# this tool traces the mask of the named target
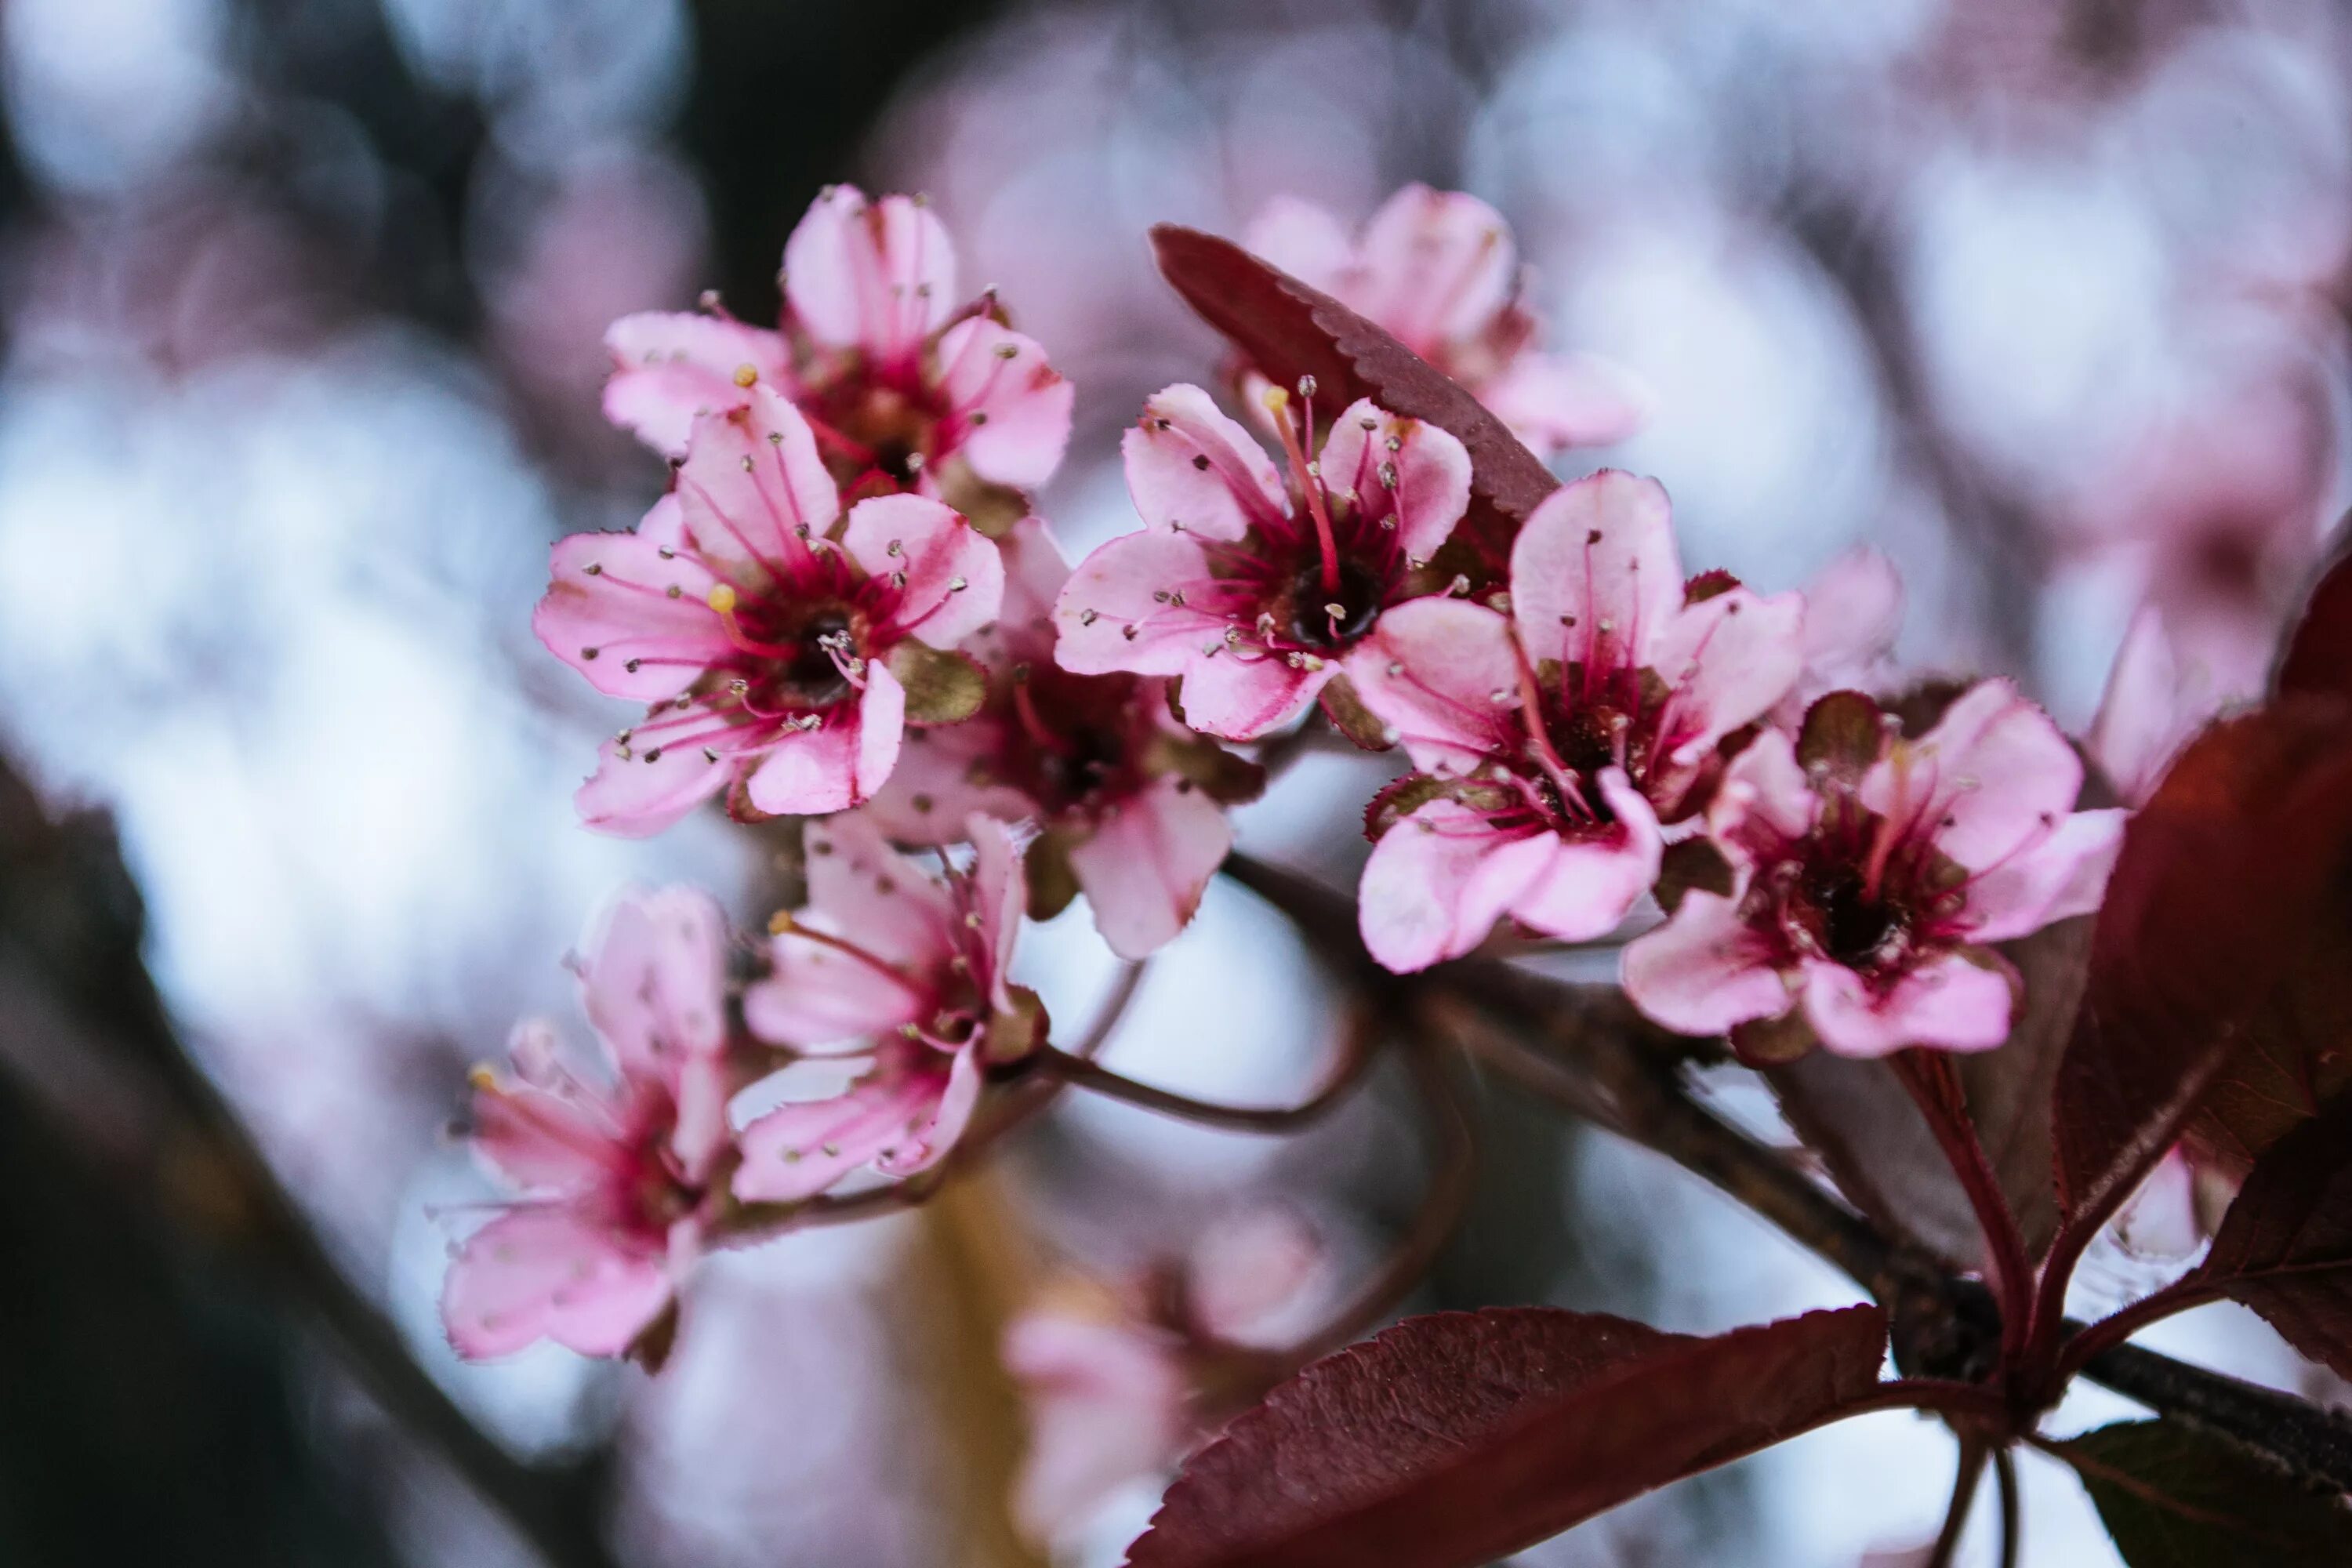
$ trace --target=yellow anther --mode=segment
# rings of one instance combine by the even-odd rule
[[[771,916],[767,923],[767,929],[771,934],[779,936],[790,933],[797,927],[794,918],[789,910],[779,910]]]
[[[737,605],[737,593],[731,584],[721,583],[713,585],[709,590],[707,598],[709,607],[722,616],[731,614]]]
[[[467,1081],[474,1089],[487,1092],[495,1090],[497,1087],[497,1079],[493,1068],[487,1064],[477,1064],[467,1073]]]
[[[740,364],[733,373],[733,381],[739,387],[747,389],[754,385],[758,379],[758,371],[754,365],[747,362]]]
[[[1286,414],[1291,395],[1283,388],[1278,386],[1269,386],[1264,395],[1263,399],[1264,405],[1276,416],[1280,416]]]

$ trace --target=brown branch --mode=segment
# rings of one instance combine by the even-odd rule
[[[522,1464],[475,1425],[412,1357],[399,1331],[347,1278],[220,1091],[189,1055],[170,1022],[141,959],[142,910],[108,824],[95,815],[50,819],[24,784],[0,764],[0,973],[6,979],[0,1058],[72,1134],[100,1137],[112,1170],[168,1220],[256,1269],[322,1329],[359,1382],[392,1418],[449,1464],[555,1568],[611,1568],[616,1562],[602,1537],[594,1464],[551,1470]],[[189,1169],[201,1170],[209,1202],[200,1208],[190,1202]],[[129,1121],[136,1139],[105,1136]]]
[[[1263,1133],[1279,1133],[1296,1130],[1320,1117],[1353,1087],[1371,1062],[1377,1029],[1364,1009],[1358,1008],[1344,1030],[1338,1058],[1320,1086],[1298,1104],[1281,1107],[1242,1107],[1209,1101],[1134,1079],[1086,1058],[1046,1047],[1039,1054],[1036,1069],[1062,1084],[1207,1127]]]
[[[1942,1375],[1979,1376],[1999,1337],[1998,1315],[1983,1286],[1951,1275],[1931,1258],[1893,1242],[1823,1187],[1692,1100],[1678,1079],[1677,1058],[1612,986],[1578,986],[1474,958],[1407,977],[1381,972],[1362,950],[1350,901],[1306,876],[1237,855],[1223,872],[1280,910],[1337,969],[1355,975],[1370,994],[1439,1020],[1485,1015],[1485,1025],[1457,1037],[1480,1060],[1509,1061],[1516,1079],[1579,1115],[1599,1107],[1597,1121],[1706,1179],[1849,1275],[1890,1311],[1898,1367]],[[2158,1412],[2231,1440],[2310,1483],[2352,1492],[2352,1418],[2127,1344],[2091,1357],[2083,1374]]]

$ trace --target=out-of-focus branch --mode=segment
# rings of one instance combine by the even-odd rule
[[[1372,1062],[1379,1026],[1363,1008],[1358,1008],[1343,1027],[1337,1060],[1326,1073],[1322,1084],[1297,1104],[1279,1107],[1243,1107],[1208,1101],[1129,1078],[1082,1056],[1046,1047],[1040,1055],[1037,1069],[1060,1083],[1197,1124],[1234,1131],[1271,1133],[1291,1131],[1320,1117],[1351,1089]]]
[[[2036,644],[2038,585],[2045,579],[2047,548],[2024,500],[1999,485],[1960,446],[1945,421],[1920,356],[1911,307],[1905,291],[1895,232],[1849,195],[1817,180],[1801,180],[1781,203],[1777,216],[1845,301],[1871,359],[1895,434],[1896,448],[1933,492],[1953,531],[1974,546],[1987,616],[1988,647],[2025,664]]]
[[[1931,1258],[1897,1243],[1778,1155],[1696,1102],[1679,1081],[1679,1060],[1613,986],[1570,985],[1487,961],[1465,960],[1408,977],[1388,974],[1363,952],[1350,901],[1306,876],[1237,855],[1223,872],[1283,911],[1326,960],[1366,988],[1435,1028],[1451,1028],[1467,1049],[1538,1094],[1641,1143],[1711,1183],[1849,1275],[1889,1310],[1899,1366],[1944,1376],[1972,1367],[1999,1338],[1998,1315],[1981,1284],[1952,1276]],[[2352,1492],[2352,1420],[2305,1402],[2128,1344],[2091,1357],[2083,1374],[2148,1408],[2231,1439],[2311,1484]]]
[[[394,1420],[447,1462],[555,1568],[609,1568],[616,1562],[602,1538],[599,1466],[549,1470],[522,1464],[471,1422],[411,1356],[396,1328],[350,1281],[217,1089],[184,1048],[140,956],[143,914],[108,823],[93,814],[51,819],[24,781],[0,763],[0,1065],[21,1077],[37,1102],[77,1135],[97,1143],[107,1167],[167,1218],[250,1266],[324,1331],[359,1381]]]

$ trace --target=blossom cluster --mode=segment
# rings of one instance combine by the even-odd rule
[[[1463,438],[1423,417],[1232,364],[1218,390],[1181,383],[1150,396],[1121,447],[1139,527],[1069,566],[1036,504],[1069,442],[1074,392],[992,294],[959,300],[952,243],[924,203],[835,187],[819,197],[785,247],[782,318],[772,330],[719,312],[635,315],[614,325],[607,414],[671,460],[672,485],[635,530],[562,540],[534,629],[599,691],[644,709],[604,744],[577,806],[596,831],[649,836],[715,798],[738,820],[802,819],[808,900],[740,945],[709,900],[680,889],[629,898],[610,912],[576,963],[603,1068],[567,1068],[544,1026],[517,1035],[512,1069],[477,1077],[475,1142],[520,1195],[459,1247],[445,1301],[450,1335],[465,1354],[497,1354],[544,1335],[588,1353],[656,1351],[692,1260],[804,1206],[932,1171],[1053,1051],[1044,1006],[1010,977],[1018,931],[1083,895],[1108,946],[1139,960],[1181,932],[1234,841],[1228,811],[1263,788],[1268,744],[1321,724],[1403,766],[1367,804],[1360,926],[1369,953],[1399,973],[1461,957],[1509,932],[1569,944],[1623,936],[1622,981],[1634,1005],[1671,1030],[1728,1037],[1748,1059],[1994,1047],[2008,1036],[2022,983],[1997,945],[2097,905],[2123,813],[2078,809],[2084,768],[2055,724],[2004,681],[1896,690],[1888,653],[1900,589],[1874,554],[1849,556],[1808,592],[1758,593],[1719,570],[1688,574],[1659,482],[1604,468],[1554,489],[1496,551],[1466,546],[1476,476]],[[1271,209],[1251,244],[1381,325],[1547,454],[1618,438],[1640,422],[1641,394],[1599,362],[1540,354],[1502,220],[1475,198],[1409,187],[1357,237],[1297,203]]]

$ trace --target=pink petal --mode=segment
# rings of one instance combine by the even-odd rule
[[[1655,395],[1626,369],[1598,356],[1580,353],[1552,354],[1529,352],[1518,354],[1506,369],[1476,388],[1481,402],[1539,454],[1612,444],[1628,438],[1646,424],[1655,406]]]
[[[822,537],[839,515],[839,496],[804,418],[790,402],[764,384],[752,388],[742,408],[697,418],[676,483],[687,537],[741,589],[807,558],[799,529]]]
[[[985,711],[966,721],[950,726],[909,730],[890,777],[862,813],[880,823],[891,838],[911,845],[946,845],[962,840],[968,818],[975,813],[1015,821],[1038,815],[1037,805],[1010,784],[976,783],[974,771],[982,759],[995,756],[1006,742],[1007,722]]]
[[[1427,802],[1381,837],[1367,860],[1360,888],[1360,931],[1372,957],[1394,973],[1412,973],[1468,952],[1484,941],[1496,921],[1549,863],[1549,851],[1539,840],[1557,840],[1548,831],[1496,830],[1484,816],[1448,800]]]
[[[1280,657],[1223,650],[1197,658],[1185,673],[1181,697],[1187,723],[1195,731],[1234,741],[1255,740],[1303,713],[1339,670],[1339,665],[1326,662],[1319,669],[1296,668]]]
[[[671,458],[683,457],[696,416],[743,406],[750,394],[737,378],[742,366],[751,366],[758,381],[790,394],[794,384],[787,348],[780,333],[708,313],[644,312],[614,321],[604,340],[614,364],[603,398],[605,416]]]
[[[655,892],[625,892],[607,908],[581,963],[584,1010],[625,1074],[673,1086],[686,1058],[716,1055],[726,1043],[725,992],[728,936],[725,917],[709,894],[679,886]]]
[[[1013,953],[1026,907],[1027,889],[1023,866],[1027,838],[1004,822],[976,815],[968,820],[967,835],[974,847],[970,913],[978,917],[981,950],[989,955],[990,973],[973,977],[985,984],[990,1005],[1002,1012],[1012,1005],[1007,986]]]
[[[468,1360],[511,1354],[544,1336],[585,1355],[617,1356],[656,1317],[670,1299],[672,1288],[665,1253],[627,1237],[605,1231],[583,1213],[563,1205],[520,1207],[479,1228],[463,1243],[447,1273],[442,1298],[443,1321],[454,1348]]]
[[[1789,989],[1773,965],[1770,945],[1740,918],[1738,900],[1696,889],[1686,892],[1674,917],[1664,925],[1633,941],[1622,956],[1622,982],[1628,996],[1644,1015],[1675,1032],[1695,1036],[1719,1036],[1742,1022],[1780,1016],[1792,1005]]]
[[[1072,570],[1057,541],[1043,519],[1033,516],[1020,520],[997,543],[1005,575],[1005,588],[999,618],[1008,638],[1039,637],[1049,647],[1054,635],[1052,622],[1055,603]]]
[[[1904,608],[1904,590],[1892,561],[1874,547],[1859,544],[1842,553],[1819,574],[1804,592],[1803,640],[1807,679],[1817,690],[1872,687],[1892,653]]]
[[[952,1055],[945,1076],[926,1072],[925,1080],[932,1086],[932,1098],[909,1110],[906,1136],[881,1152],[875,1167],[885,1174],[904,1178],[929,1168],[946,1156],[969,1124],[985,1082],[977,1044],[969,1044]]]
[[[1864,776],[1860,794],[1865,807],[1899,819],[1916,819],[1931,830],[1939,849],[1972,870],[1990,867],[2054,825],[2074,805],[2083,778],[2080,761],[2054,723],[2004,679],[1981,681],[1953,702],[1935,729],[1910,747],[1905,771],[1898,773],[1895,758],[1882,760]]]
[[[1684,584],[1666,492],[1656,481],[1606,468],[1561,488],[1540,502],[1518,535],[1512,551],[1511,592],[1515,617],[1529,658],[1610,668],[1647,664],[1654,643],[1667,632],[1683,603]]]
[[[784,253],[785,295],[795,318],[817,342],[830,348],[860,348],[885,366],[904,363],[947,319],[955,304],[956,260],[945,226],[929,209],[903,195],[888,195],[873,204],[853,186],[836,185],[820,195],[788,238]]]
[[[1353,491],[1369,518],[1397,517],[1399,542],[1409,559],[1426,560],[1437,553],[1467,508],[1472,469],[1467,451],[1453,434],[1422,421],[1388,414],[1367,400],[1358,400],[1333,424],[1318,464],[1322,481],[1334,490]],[[1381,479],[1383,465],[1392,467],[1398,481],[1392,491]]]
[[[1517,258],[1508,226],[1491,205],[1461,193],[1442,193],[1417,183],[1400,189],[1372,216],[1361,240],[1362,277],[1343,297],[1356,309],[1423,355],[1442,344],[1478,335],[1507,302],[1516,281]]]
[[[898,1074],[879,1068],[845,1094],[826,1100],[781,1106],[752,1121],[737,1138],[743,1160],[732,1180],[733,1194],[743,1201],[795,1202],[821,1193],[851,1172],[874,1161],[911,1136],[908,1128],[928,1123],[944,1079],[942,1075]]]
[[[1654,668],[1676,689],[1672,736],[1678,763],[1690,763],[1725,736],[1769,712],[1795,686],[1802,668],[1801,635],[1803,599],[1794,592],[1762,599],[1740,586],[1677,610],[1653,649]]]
[[[920,865],[891,847],[874,815],[861,811],[811,825],[807,839],[810,907],[825,927],[890,963],[922,970],[943,964],[959,950],[961,911],[949,889]]]
[[[1734,757],[1727,768],[1708,816],[1709,833],[1735,864],[1753,865],[1778,853],[1780,845],[1810,835],[1821,805],[1794,753],[1793,742],[1785,731],[1765,730]]]
[[[664,556],[662,545],[625,532],[570,535],[551,550],[551,584],[534,609],[531,626],[542,644],[606,694],[654,702],[676,696],[692,685],[709,663],[731,650],[723,627],[707,600],[715,580],[708,570],[683,555]]]
[[[1950,953],[1903,975],[1890,989],[1881,992],[1842,965],[1818,960],[1806,963],[1804,1001],[1807,1016],[1825,1048],[1843,1056],[1875,1058],[1912,1046],[1969,1051],[1993,1048],[2008,1038],[2012,994],[2008,976]]]
[[[1618,927],[1657,879],[1664,846],[1662,834],[1649,803],[1631,786],[1621,769],[1609,768],[1600,775],[1599,787],[1616,820],[1614,826],[1574,837],[1539,835],[1507,853],[1537,867],[1507,907],[1516,920],[1537,931],[1568,942],[1597,939]]]
[[[1014,1510],[1024,1530],[1038,1539],[1054,1536],[1077,1524],[1125,1483],[1153,1474],[1173,1460],[1184,1441],[1187,1381],[1162,1337],[1124,1323],[1096,1321],[1057,1314],[1032,1313],[1014,1321],[1002,1347],[1005,1369],[1023,1384],[1029,1406],[1029,1443],[1016,1486]]]
[[[803,1050],[833,1052],[877,1038],[922,1018],[934,1000],[929,987],[887,973],[832,945],[788,933],[772,941],[772,973],[747,989],[744,999],[745,1025],[761,1039]]]
[[[2121,845],[2127,810],[2106,809],[2068,814],[2047,837],[1980,873],[1968,885],[1966,915],[1971,941],[1991,942],[2025,935],[2056,921],[2097,910]]]
[[[788,731],[778,737],[746,783],[746,791],[754,808],[769,815],[824,816],[858,806],[887,781],[904,736],[904,690],[895,678],[878,662],[868,662],[864,674],[866,687],[854,706],[845,703],[825,711],[823,724],[813,730]]]
[[[895,582],[900,573],[906,579],[888,615],[886,637],[915,636],[934,647],[949,649],[998,616],[1003,595],[1003,566],[994,543],[975,531],[962,516],[940,502],[911,493],[866,499],[851,509],[841,543],[849,555],[867,574]]]
[[[2152,605],[2137,614],[2116,657],[2105,694],[2086,742],[2090,754],[2126,805],[2140,805],[2151,795],[2178,752],[2220,710],[2227,695],[2206,667],[2185,670],[2163,618]]]
[[[1496,752],[1517,753],[1526,736],[1519,715],[1518,661],[1509,620],[1492,609],[1465,600],[1430,597],[1409,601],[1381,614],[1368,638],[1348,656],[1344,664],[1359,697],[1372,713],[1398,731],[1400,740],[1417,769],[1438,773],[1465,773]]]
[[[958,323],[942,336],[936,353],[944,370],[940,389],[961,435],[959,449],[979,477],[997,484],[1032,489],[1047,482],[1058,468],[1069,440],[1074,389],[1050,364],[1036,342],[982,316]]]
[[[1343,224],[1328,211],[1312,203],[1289,195],[1278,195],[1265,204],[1244,230],[1241,242],[1244,247],[1309,286],[1334,294],[1345,275],[1356,263],[1355,243]]]
[[[1282,485],[1273,461],[1248,431],[1218,410],[1210,395],[1196,386],[1178,383],[1147,399],[1143,417],[1122,439],[1125,470],[1130,494],[1146,524],[1155,531],[1178,530],[1215,540],[1237,540],[1257,525],[1278,522],[1287,512]]]
[[[537,1083],[500,1079],[476,1089],[471,1097],[471,1144],[478,1157],[520,1191],[535,1194],[575,1194],[593,1191],[607,1177],[617,1120],[610,1109],[583,1096]]]
[[[575,805],[585,826],[618,837],[651,837],[670,826],[725,785],[734,764],[723,751],[714,762],[699,743],[659,748],[609,740],[599,748],[599,767],[575,795]],[[682,712],[670,709],[665,719],[695,721],[693,728],[718,728],[708,709],[698,703]]]
[[[1070,855],[1071,866],[1091,906],[1097,929],[1116,954],[1129,960],[1142,959],[1178,935],[1196,911],[1208,881],[1229,852],[1234,834],[1225,811],[1202,791],[1165,774],[1114,811]]]
[[[1184,675],[1223,635],[1223,624],[1199,611],[1161,603],[1153,596],[1208,580],[1213,574],[1202,544],[1190,537],[1142,531],[1114,538],[1088,555],[1068,579],[1055,604],[1056,662],[1074,674],[1098,674],[1123,670],[1146,675]]]

